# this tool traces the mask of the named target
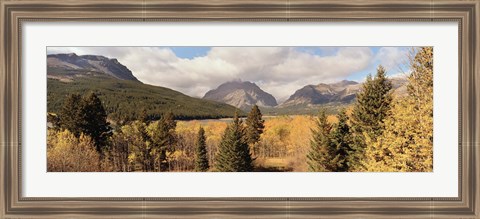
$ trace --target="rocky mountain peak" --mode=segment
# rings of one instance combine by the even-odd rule
[[[118,79],[138,81],[138,80],[128,68],[122,64],[115,58],[111,59],[104,56],[96,55],[83,55],[79,56],[74,53],[67,53],[63,54],[51,54],[47,56],[47,64],[48,68],[52,70],[47,73],[62,72],[73,72],[74,69],[77,74],[84,72],[90,72],[101,73],[109,75],[114,77]]]
[[[206,99],[226,103],[244,110],[248,110],[255,104],[259,106],[266,107],[273,107],[277,105],[276,99],[270,94],[264,91],[254,83],[247,81],[230,81],[222,84],[215,89],[209,91],[205,94],[203,98]]]

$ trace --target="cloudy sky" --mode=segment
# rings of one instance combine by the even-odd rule
[[[297,90],[306,85],[313,84],[336,82],[345,79],[357,81],[363,81],[367,74],[375,74],[375,70],[380,63],[387,69],[387,74],[391,76],[408,72],[408,66],[405,65],[406,56],[411,47],[47,47],[47,54],[64,53],[75,53],[79,55],[101,55],[110,58],[117,58],[121,63],[129,68],[138,79],[144,83],[166,87],[179,91],[191,96],[202,97],[209,90],[214,89],[224,82],[235,80],[249,81],[254,82],[265,91],[274,95],[279,102],[286,99]]]

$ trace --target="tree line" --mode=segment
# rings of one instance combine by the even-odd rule
[[[413,53],[410,59],[410,66],[411,72],[408,77],[407,96],[394,98],[391,90],[393,85],[387,80],[385,69],[380,65],[374,77],[368,76],[360,93],[358,93],[350,116],[342,109],[337,116],[339,122],[332,124],[328,123],[324,111],[320,112],[317,118],[315,127],[312,131],[312,139],[310,145],[310,150],[307,155],[307,160],[310,171],[330,171],[334,172],[355,171],[373,171],[392,172],[396,171],[415,172],[432,171],[433,167],[433,47],[424,47]]]
[[[205,132],[202,126],[198,130],[195,142],[187,142],[181,135],[177,135],[175,131],[177,123],[174,119],[174,115],[170,112],[162,114],[159,120],[154,121],[144,111],[140,113],[139,120],[133,121],[114,130],[107,121],[107,116],[101,102],[95,93],[91,92],[82,97],[77,94],[71,94],[65,101],[63,106],[58,115],[50,115],[48,120],[52,126],[49,130],[47,146],[48,171],[145,171],[143,172],[185,170],[234,172],[253,171],[254,165],[250,147],[259,141],[264,127],[261,113],[257,106],[253,107],[244,123],[235,112],[233,120],[226,128],[215,156],[214,165],[209,163]],[[180,151],[187,153],[192,150],[184,150],[193,143],[195,154],[186,156],[194,156],[193,168],[180,158],[175,159],[175,154]]]

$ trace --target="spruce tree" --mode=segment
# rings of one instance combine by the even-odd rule
[[[70,94],[65,100],[62,108],[59,113],[59,122],[60,128],[64,130],[68,130],[78,138],[83,131],[82,128],[85,120],[84,115],[82,112],[82,107],[80,103],[82,102],[82,97],[77,94]]]
[[[346,111],[347,110],[343,109],[338,113],[337,117],[339,121],[335,124],[331,133],[331,142],[333,147],[335,151],[335,158],[334,156],[331,162],[336,166],[336,172],[344,172],[349,171],[351,163],[350,159],[351,159],[350,155],[353,153],[352,148],[352,140],[350,130],[348,123],[348,116],[346,115]]]
[[[253,162],[247,140],[245,136],[245,131],[241,121],[238,117],[237,111],[232,122],[232,123],[228,125],[222,137],[216,157],[216,161],[215,166],[217,171],[224,172],[248,172],[253,171]]]
[[[257,105],[254,105],[248,115],[246,121],[246,136],[248,144],[249,144],[253,154],[255,153],[255,145],[260,139],[260,137],[263,132],[265,126],[264,125],[264,121],[262,118],[262,114],[260,110]]]
[[[264,120],[262,120],[262,114],[257,105],[254,105],[249,113],[247,118],[246,121],[246,130],[247,140],[249,144],[254,144],[258,142],[262,133],[263,133],[264,127]]]
[[[199,130],[198,133],[196,143],[195,164],[195,171],[202,172],[206,172],[209,168],[209,164],[207,154],[206,141],[205,132],[202,126]]]
[[[174,115],[170,112],[163,114],[160,120],[151,125],[153,126],[151,133],[151,139],[153,143],[153,147],[155,148],[154,152],[158,158],[158,169],[161,171],[165,171],[168,169],[167,152],[170,152],[174,150],[176,121],[174,119]]]
[[[66,129],[73,133],[78,138],[82,132],[83,133],[91,137],[94,141],[98,152],[102,152],[107,144],[108,137],[111,135],[109,123],[107,121],[107,117],[106,112],[100,100],[95,93],[91,92],[82,98],[80,95],[72,94],[66,99],[59,116],[60,122],[60,126],[62,129]]]
[[[376,75],[373,79],[369,74],[366,80],[362,87],[362,91],[357,94],[351,117],[353,140],[353,151],[351,159],[353,170],[360,171],[365,169],[361,164],[365,158],[366,138],[375,139],[380,135],[381,135],[384,129],[384,120],[387,116],[391,107],[392,97],[391,88],[392,90],[392,84],[386,77],[386,71],[382,66],[378,66]]]
[[[102,152],[107,145],[107,141],[109,136],[111,136],[110,127],[107,121],[107,115],[102,103],[95,93],[91,92],[85,96],[82,100],[82,110],[84,114],[84,125],[82,129],[83,133],[89,136],[94,140],[97,150],[97,151]]]
[[[307,155],[307,163],[310,171],[317,172],[328,172],[336,170],[336,165],[332,165],[332,161],[334,153],[335,152],[330,140],[331,125],[328,123],[326,113],[323,108],[319,113],[317,118],[315,122],[315,129],[311,129],[312,135],[313,136],[310,142],[310,150]]]

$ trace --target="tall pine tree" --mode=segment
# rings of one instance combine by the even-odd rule
[[[335,164],[337,172],[345,172],[350,170],[351,163],[352,163],[350,155],[353,153],[352,146],[352,139],[349,125],[348,124],[348,116],[346,115],[346,111],[347,110],[343,109],[338,113],[337,117],[339,121],[335,124],[331,133],[331,140],[332,146],[335,151],[335,155],[331,162]]]
[[[166,171],[168,168],[167,152],[171,152],[174,150],[176,121],[174,119],[174,115],[170,112],[163,114],[160,120],[155,123],[151,124],[150,136],[153,144],[154,150],[152,153],[156,153],[158,166],[159,171]]]
[[[228,125],[222,137],[216,157],[216,161],[215,166],[217,171],[224,172],[248,172],[253,171],[253,162],[247,140],[245,136],[245,131],[242,122],[238,117],[236,112],[232,123]]]
[[[58,116],[59,118],[59,124],[60,128],[64,130],[68,130],[78,138],[83,131],[83,128],[85,120],[84,115],[82,111],[82,97],[77,94],[70,94],[65,100],[61,110],[60,111]]]
[[[335,151],[330,140],[331,125],[328,123],[326,113],[323,108],[319,113],[319,114],[315,122],[315,128],[311,130],[313,136],[310,142],[310,150],[307,155],[307,163],[310,171],[317,172],[328,172],[336,170],[336,164],[332,164],[332,160],[334,156]]]
[[[111,129],[107,120],[107,115],[101,101],[94,92],[92,92],[83,97],[81,105],[82,105],[85,118],[83,132],[87,135],[91,136],[94,141],[98,151],[103,153],[103,149],[107,146],[107,141],[111,134]]]
[[[353,171],[363,171],[365,168],[362,164],[365,158],[366,138],[375,139],[380,135],[381,135],[384,129],[384,121],[388,114],[391,107],[392,97],[392,84],[386,77],[386,72],[383,66],[378,66],[376,75],[373,79],[369,74],[366,80],[362,87],[362,91],[357,94],[356,99],[352,113],[351,118],[353,138],[353,144],[352,148],[355,152],[351,154],[351,166]]]
[[[195,171],[202,172],[206,172],[209,168],[209,164],[207,154],[206,141],[205,132],[202,126],[199,130],[198,133],[196,142],[195,163]]]
[[[254,105],[248,115],[246,121],[246,137],[248,142],[251,147],[253,152],[255,151],[255,147],[254,146],[260,139],[261,134],[263,133],[264,127],[264,121],[262,118],[262,114],[260,110],[257,105]]]

